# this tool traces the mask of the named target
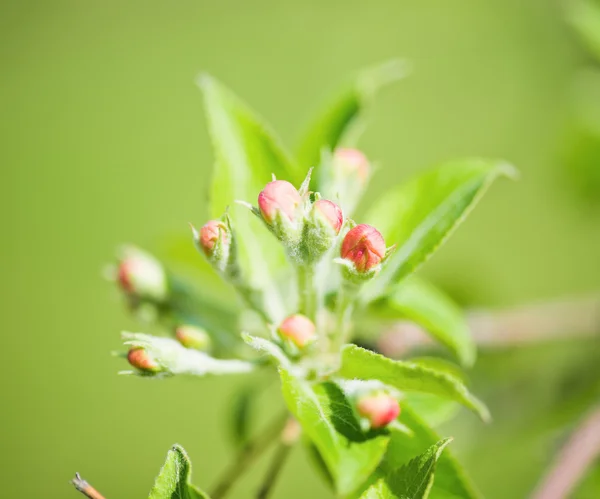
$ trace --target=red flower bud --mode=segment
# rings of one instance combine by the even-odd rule
[[[144,348],[138,347],[134,347],[129,350],[127,357],[129,363],[134,367],[140,370],[150,372],[157,372],[161,370],[160,366],[150,355]]]
[[[270,224],[276,219],[277,214],[285,215],[291,222],[297,218],[298,208],[303,201],[297,189],[289,182],[280,180],[276,180],[267,184],[258,197],[258,206],[265,221]]]
[[[339,172],[344,177],[355,174],[362,183],[366,182],[371,169],[368,159],[360,150],[348,148],[339,148],[335,150],[333,158],[333,168]]]
[[[315,326],[311,320],[304,316],[299,314],[298,314],[287,317],[281,324],[278,329],[278,332],[283,338],[291,340],[297,347],[301,348],[305,346],[313,340],[315,336]]]
[[[182,325],[176,328],[175,333],[176,339],[185,347],[206,351],[210,346],[211,341],[208,334],[202,329],[196,326],[188,325]]]
[[[341,249],[341,257],[354,263],[356,270],[362,273],[367,271],[380,264],[386,253],[386,249],[385,242],[382,236],[374,227],[364,224],[359,224],[349,231],[344,238]]]
[[[130,247],[125,250],[124,258],[119,263],[117,273],[117,280],[121,287],[126,293],[140,297],[161,301],[167,297],[168,289],[167,276],[160,262],[148,254],[136,248]]]
[[[218,220],[211,220],[204,225],[200,230],[198,243],[206,255],[211,256],[219,238],[223,244],[228,244],[230,241],[230,237],[225,223]]]
[[[338,234],[343,224],[344,219],[342,211],[340,207],[331,201],[323,199],[318,199],[313,205],[313,210],[321,216],[333,229],[336,235]]]
[[[382,392],[372,395],[368,395],[361,398],[357,404],[357,409],[360,415],[369,420],[372,428],[380,428],[385,426],[396,419],[400,413],[400,407],[398,402],[395,398],[388,394]]]

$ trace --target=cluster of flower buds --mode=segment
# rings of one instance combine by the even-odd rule
[[[384,427],[393,421],[397,419],[400,413],[400,406],[396,398],[390,394],[383,391],[379,391],[364,395],[357,400],[356,407],[357,411],[361,417],[368,421],[370,428],[376,429]]]
[[[221,220],[209,220],[198,232],[192,225],[192,230],[195,243],[199,251],[203,253],[211,264],[218,272],[226,274],[231,274],[235,273],[237,269],[233,231],[231,225],[230,217],[226,214]]]
[[[156,259],[147,253],[133,246],[129,246],[123,249],[116,275],[116,279],[124,292],[131,298],[138,300],[146,300],[159,303],[166,301],[169,294],[169,284],[167,274],[161,263]]]
[[[150,373],[157,373],[162,371],[163,369],[160,365],[144,347],[132,347],[127,354],[127,360],[132,366],[143,372]]]
[[[381,265],[391,250],[387,249],[383,237],[378,230],[371,226],[366,224],[359,224],[352,228],[345,236],[342,243],[340,253],[341,258],[336,261],[344,266],[344,276],[349,280],[359,282],[371,278],[381,269]]]
[[[204,351],[210,350],[211,346],[211,339],[206,331],[198,326],[190,325],[180,325],[175,330],[175,337],[184,347]]]
[[[274,180],[266,185],[258,197],[258,210],[253,210],[263,221],[271,231],[283,244],[291,258],[298,263],[313,263],[319,260],[333,245],[344,223],[344,217],[341,209],[338,205],[315,194],[313,203],[308,188],[310,177],[310,172],[299,191],[291,183],[281,180]]]
[[[287,348],[292,353],[299,353],[313,343],[316,339],[316,329],[314,323],[308,318],[300,314],[294,314],[283,320],[277,329],[277,334]]]

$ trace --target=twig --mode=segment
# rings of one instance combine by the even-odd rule
[[[272,491],[278,477],[286,461],[292,447],[299,438],[301,431],[300,425],[293,418],[289,418],[282,432],[281,436],[280,443],[274,455],[264,480],[256,496],[256,499],[267,499]]]
[[[221,499],[226,496],[229,491],[234,484],[254,461],[273,443],[281,431],[285,421],[284,417],[271,425],[255,438],[247,443],[240,451],[237,458],[225,471],[209,496],[213,499]]]
[[[485,348],[517,346],[565,338],[585,338],[600,335],[600,295],[589,296],[528,305],[512,309],[496,311],[471,311],[467,313],[467,322],[476,343]],[[378,342],[379,351],[391,357],[398,357],[415,348],[434,344],[430,337],[419,327],[411,323],[402,322],[395,325],[383,335]]]
[[[574,432],[557,456],[552,467],[533,493],[532,499],[563,499],[570,497],[575,487],[588,469],[600,454],[600,407],[598,405]]]
[[[77,490],[90,499],[105,499],[103,495],[102,495],[86,481],[82,478],[79,473],[75,473],[75,477],[71,482]]]

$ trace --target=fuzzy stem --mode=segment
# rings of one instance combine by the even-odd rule
[[[75,473],[75,477],[71,482],[77,490],[90,499],[106,499],[101,494],[79,475],[79,473]]]
[[[308,264],[301,264],[297,266],[298,293],[299,297],[299,311],[314,322],[316,321],[317,307],[317,292],[314,281],[315,273],[314,265]]]
[[[355,300],[358,294],[359,286],[344,280],[340,287],[337,299],[336,310],[336,328],[334,332],[334,340],[332,344],[334,351],[339,350],[343,345],[349,341],[350,336],[352,329],[351,319],[355,304]]]
[[[255,438],[248,442],[240,451],[237,458],[225,471],[210,495],[211,499],[221,499],[225,497],[235,483],[242,475],[269,447],[275,440],[280,433],[286,420],[285,418],[281,418],[275,423],[271,425]]]

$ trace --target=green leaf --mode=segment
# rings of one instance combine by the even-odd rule
[[[279,178],[298,183],[303,177],[277,138],[267,125],[235,95],[216,80],[206,74],[199,79],[199,85],[203,92],[208,123],[216,158],[210,195],[212,217],[220,217],[229,205],[234,216],[236,233],[238,237],[239,258],[245,277],[256,291],[252,295],[257,296],[258,290],[263,292],[261,299],[264,308],[275,323],[281,320],[286,313],[275,277],[277,270],[285,265],[285,256],[281,245],[275,243],[273,237],[260,221],[245,208],[240,206],[230,206],[237,200],[254,202],[262,189],[272,178],[272,173]]]
[[[139,371],[122,371],[121,374],[131,374],[145,377],[150,376],[163,377],[173,375],[187,375],[200,376],[247,373],[254,370],[254,365],[250,362],[234,359],[218,359],[200,351],[183,347],[179,342],[170,338],[158,337],[142,333],[135,333],[123,332],[122,337],[126,340],[124,344],[133,347],[140,347],[146,349],[150,355],[161,367],[162,371],[156,374]]]
[[[437,248],[443,244],[452,232],[462,221],[487,189],[494,179],[502,175],[515,176],[515,168],[503,162],[480,159],[468,159],[447,163],[418,177],[411,182],[388,191],[376,201],[365,217],[367,221],[379,229],[388,244],[396,244],[396,249],[388,259],[379,275],[364,287],[364,296],[367,301],[371,301],[385,294],[393,282],[397,282],[416,270]]]
[[[183,448],[176,444],[168,453],[166,460],[159,474],[149,495],[149,499],[209,499],[209,496],[204,493],[191,484],[191,462]]]
[[[389,439],[385,431],[372,431],[366,434],[362,431],[351,406],[341,389],[331,381],[313,385],[296,377],[284,369],[280,369],[284,399],[290,411],[300,423],[305,434],[314,444],[332,476],[337,492],[342,495],[348,494],[363,484],[378,465],[385,452]]]
[[[362,495],[360,499],[426,499],[433,484],[435,466],[444,449],[452,439],[448,438],[438,442],[430,447],[422,454],[414,458],[407,464],[385,478],[379,480]]]
[[[246,344],[247,344],[252,348],[270,357],[277,365],[281,365],[287,369],[291,369],[291,364],[289,359],[280,347],[273,342],[267,339],[254,336],[247,333],[242,333],[242,338]]]
[[[475,344],[472,338],[463,312],[447,295],[431,284],[412,276],[392,288],[385,298],[375,303],[374,308],[383,309],[387,317],[410,320],[424,329],[453,353],[464,366],[472,366],[475,360],[476,354]]]
[[[403,61],[393,60],[359,73],[355,80],[343,88],[339,95],[322,110],[310,126],[300,145],[298,152],[299,164],[306,168],[320,164],[322,150],[333,151],[340,143],[366,110],[380,88],[390,83],[397,81],[405,76],[407,72],[407,65]]]
[[[349,379],[377,380],[403,391],[412,391],[428,393],[459,402],[475,412],[486,422],[490,419],[489,412],[485,405],[470,393],[461,381],[445,372],[422,366],[416,363],[392,360],[384,356],[354,345],[346,345],[342,351],[342,364],[338,373],[342,377]]]
[[[426,449],[440,440],[440,436],[427,425],[415,412],[412,407],[403,402],[400,421],[413,431],[411,435],[396,431],[392,432],[389,447],[379,471],[383,476],[391,475],[405,463],[419,455]],[[448,449],[440,456],[436,467],[434,484],[430,494],[431,499],[481,499],[481,495],[466,474],[460,464]]]
[[[573,0],[567,4],[568,9],[567,18],[580,37],[583,42],[595,57],[600,61],[600,6],[597,1],[589,0]]]

